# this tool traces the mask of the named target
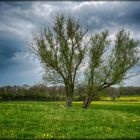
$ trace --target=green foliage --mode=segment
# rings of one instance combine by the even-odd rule
[[[87,44],[84,43],[85,35],[87,31],[82,28],[78,21],[71,17],[66,18],[63,14],[57,14],[53,26],[49,28],[44,30],[43,34],[38,35],[34,35],[34,39],[32,43],[30,48],[32,49],[34,53],[38,55],[44,67],[45,72],[44,79],[47,79],[47,82],[56,83],[63,83],[65,86],[67,102],[67,105],[70,107],[72,104],[72,99],[74,91],[75,81],[77,73],[77,72],[84,57],[85,51]]]
[[[112,45],[110,40],[108,38],[109,34],[108,31],[104,31],[91,37],[91,40],[89,52],[89,64],[86,71],[85,75],[87,83],[86,82],[87,90],[87,98],[85,99],[84,106],[82,107],[86,108],[90,105],[91,101],[104,89],[113,85],[118,84],[124,80],[128,78],[131,77],[127,75],[129,71],[133,69],[138,64],[139,60],[138,51],[137,52],[138,41],[134,40],[135,39],[130,38],[130,33],[124,32],[126,31],[122,29],[116,34],[115,41],[114,45]],[[112,96],[113,100],[115,100],[116,96],[114,96],[116,95]]]
[[[0,118],[0,139],[42,139],[46,138],[46,139],[50,138],[59,139],[57,138],[63,139],[61,138],[68,139],[66,138],[73,139],[87,139],[85,138],[94,139],[139,139],[140,137],[140,110],[139,112],[140,106],[140,102],[122,102],[124,103],[116,102],[93,102],[90,108],[86,110],[81,108],[81,102],[75,102],[73,108],[68,108],[64,107],[64,102],[47,103],[45,102],[0,102],[0,111],[1,109]]]
[[[137,51],[138,41],[135,40],[130,38],[130,34],[124,31],[125,30],[120,30],[116,35],[115,42],[114,46],[112,48],[110,47],[111,43],[109,39],[108,38],[108,31],[105,31],[101,33],[91,37],[91,47],[89,51],[89,55],[90,61],[89,59],[88,76],[88,86],[96,86],[100,89],[108,87],[112,85],[120,83],[120,82],[126,78],[127,77],[125,77],[129,70],[133,68],[137,63],[138,65],[138,56]],[[106,52],[109,50],[111,52]]]
[[[79,21],[71,17],[65,17],[64,14],[57,14],[54,23],[52,27],[48,27],[48,29],[44,29],[43,33],[34,35],[33,38],[34,38],[30,46],[34,53],[38,55],[44,67],[45,74],[43,79],[47,80],[48,83],[56,84],[63,83],[65,87],[66,103],[68,107],[72,106],[72,100],[74,92],[75,86],[75,82],[78,71],[82,62],[85,57],[85,53],[87,50],[89,59],[88,64],[88,68],[85,70],[87,91],[86,92],[87,96],[86,101],[91,102],[93,98],[98,96],[97,94],[103,89],[111,86],[112,85],[118,84],[128,77],[127,75],[129,71],[137,65],[139,60],[137,50],[138,42],[130,37],[130,33],[125,31],[124,29],[120,30],[116,35],[114,42],[114,44],[111,44],[111,40],[108,39],[109,33],[107,30],[97,34],[90,36],[89,34],[90,40],[85,36],[87,32],[80,24]]]
[[[47,81],[52,80],[53,82],[57,81],[56,83],[60,82],[58,80],[65,82],[71,78],[73,78],[70,80],[75,80],[75,73],[77,70],[84,56],[86,46],[82,43],[85,35],[86,31],[83,30],[79,23],[79,21],[77,21],[73,18],[69,17],[67,18],[62,14],[57,14],[55,19],[54,26],[50,28],[44,30],[43,35],[34,35],[34,39],[32,44],[31,45],[31,49],[37,53],[45,67],[45,69],[50,72],[45,74],[50,77],[51,78]]]

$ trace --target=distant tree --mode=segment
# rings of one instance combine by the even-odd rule
[[[87,32],[87,30],[83,30],[79,23],[79,19],[78,21],[73,18],[69,17],[67,18],[62,14],[57,14],[56,17],[54,25],[52,28],[44,29],[43,33],[41,33],[38,35],[34,35],[34,39],[30,45],[30,47],[34,53],[38,55],[44,67],[46,73],[45,74],[45,78],[46,80],[52,83],[63,83],[65,87],[66,95],[66,104],[67,108],[72,106],[72,101],[74,90],[75,81],[77,72],[82,61],[84,57],[85,51],[85,49],[88,44],[86,38],[85,40],[85,35]],[[84,42],[86,39],[86,43]]]
[[[135,75],[132,75],[134,74],[128,76],[128,72],[134,68],[138,63],[139,62],[137,46],[138,46],[138,41],[135,40],[130,38],[130,34],[124,31],[125,30],[120,30],[116,35],[115,42],[113,46],[108,38],[108,34],[109,35],[108,31],[104,31],[101,33],[91,37],[91,40],[89,52],[89,64],[87,69],[86,70],[85,75],[86,73],[87,89],[86,98],[83,104],[83,108],[88,108],[90,104],[96,95],[98,94],[104,89],[111,86],[119,83],[123,80],[128,78]]]

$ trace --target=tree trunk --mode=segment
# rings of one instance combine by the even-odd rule
[[[72,97],[66,97],[66,107],[72,107]]]
[[[88,109],[91,102],[92,102],[93,98],[92,96],[87,96],[85,101],[83,103],[83,108],[87,109],[87,107]]]
[[[67,84],[65,88],[66,92],[66,107],[72,107],[72,103],[73,97],[74,88],[73,84]]]

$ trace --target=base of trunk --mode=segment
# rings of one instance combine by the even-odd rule
[[[66,107],[72,107],[72,98],[67,98],[66,101]]]
[[[84,109],[89,108],[89,106],[93,99],[93,97],[87,97],[85,101],[83,103],[83,108],[86,108]]]

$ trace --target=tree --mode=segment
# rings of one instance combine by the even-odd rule
[[[114,46],[108,38],[109,33],[107,32],[109,31],[103,31],[103,32],[91,37],[90,47],[89,52],[89,64],[85,74],[86,74],[86,81],[87,81],[86,85],[87,89],[86,98],[84,102],[83,103],[83,107],[87,109],[94,98],[98,93],[99,95],[101,91],[106,88],[119,83],[125,79],[135,75],[128,75],[128,72],[132,71],[135,65],[136,66],[137,65],[139,60],[137,50],[138,41],[134,40],[135,39],[130,38],[130,33],[126,32],[122,29],[116,35]]]
[[[65,87],[66,95],[66,104],[67,108],[72,106],[72,101],[74,90],[75,81],[77,73],[77,72],[84,57],[85,51],[87,45],[89,45],[84,42],[86,36],[87,30],[85,30],[80,26],[79,21],[75,20],[75,19],[70,17],[66,18],[63,14],[57,14],[55,20],[54,26],[51,27],[53,28],[44,29],[44,30],[43,34],[35,35],[34,35],[32,43],[31,42],[30,47],[34,53],[38,55],[44,67],[45,71],[45,77],[49,82],[56,83],[63,83]]]

